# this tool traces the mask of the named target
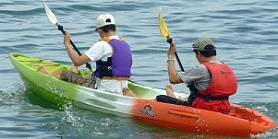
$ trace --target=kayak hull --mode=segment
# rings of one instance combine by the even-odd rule
[[[233,136],[241,136],[246,137],[258,134],[264,131],[269,130],[275,127],[275,122],[261,113],[249,108],[244,107],[236,104],[231,104],[231,109],[229,114],[223,114],[216,112],[205,110],[188,107],[178,105],[170,104],[163,103],[150,100],[142,100],[138,99],[135,103],[136,103],[132,110],[132,115],[139,119],[146,122],[165,127],[195,132],[207,134],[219,134]]]
[[[156,96],[165,94],[165,90],[140,85],[131,81],[129,82],[128,87],[135,93],[136,97],[129,97],[93,89],[70,83],[37,71],[38,66],[43,66],[51,73],[55,76],[65,69],[69,70],[71,66],[64,65],[59,63],[41,59],[18,53],[11,53],[9,56],[11,61],[21,77],[27,90],[48,101],[56,105],[61,109],[65,108],[65,106],[70,105],[81,108],[108,113],[125,117],[134,117],[146,122],[164,127],[195,132],[209,134],[216,134],[236,136],[251,136],[271,129],[275,127],[275,122],[271,119],[259,112],[255,110],[235,104],[231,104],[231,109],[229,114],[223,114],[216,112],[177,105],[176,105],[154,101]],[[81,70],[80,74],[84,75],[91,74],[91,71]],[[187,95],[174,92],[177,97],[184,97]]]
[[[50,61],[38,59],[21,54],[14,53],[10,55],[11,61],[16,68],[24,83],[25,88],[29,91],[34,93],[38,96],[50,102],[58,105],[62,109],[68,104],[82,108],[86,109],[102,111],[106,113],[111,113],[117,115],[124,116],[130,116],[130,110],[133,104],[134,98],[121,96],[116,94],[110,93],[89,88],[70,83],[53,77],[42,73],[37,71],[37,67],[41,65],[47,68],[52,72],[56,72],[67,69],[70,69],[70,67]],[[81,71],[85,74],[90,73],[90,72]]]

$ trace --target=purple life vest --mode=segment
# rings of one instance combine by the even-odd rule
[[[97,61],[96,64],[95,76],[99,78],[101,78],[105,76],[114,77],[128,77],[128,79],[131,75],[132,57],[130,48],[128,44],[124,41],[116,39],[112,39],[107,42],[111,45],[111,46],[113,50],[113,53],[111,57],[108,57],[108,61],[104,62],[100,60]]]

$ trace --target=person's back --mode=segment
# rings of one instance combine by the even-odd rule
[[[229,97],[229,96],[234,94],[235,93],[237,88],[237,84],[235,76],[233,72],[229,66],[223,63],[214,61],[212,62],[205,62],[201,64],[205,65],[208,70],[210,74],[210,79],[208,80],[209,84],[203,89],[197,89],[198,91],[194,100],[191,106],[193,107],[210,110],[219,112],[224,113],[228,113],[230,108]],[[197,81],[195,82],[199,82],[201,81]]]
[[[116,33],[115,21],[112,15],[108,14],[101,14],[97,19],[97,26],[96,30],[99,34],[101,38],[98,42],[93,45],[85,54],[91,59],[89,60],[96,62],[96,69],[94,73],[97,78],[95,87],[96,89],[115,93],[122,94],[122,88],[127,87],[128,81],[131,75],[132,57],[130,48],[128,44],[124,40],[124,39],[117,36]]]
[[[127,87],[128,81],[131,75],[132,57],[131,52],[129,46],[125,41],[118,37],[119,36],[114,35],[107,38],[104,38],[94,45],[99,45],[98,50],[97,49],[96,51],[94,46],[89,50],[85,53],[93,60],[91,61],[96,61],[96,69],[94,73],[97,78],[96,79],[96,89],[104,91],[113,92],[113,93],[122,94],[122,88]],[[96,54],[97,51],[103,51],[103,53],[100,53]],[[96,57],[100,57],[101,58],[94,58]]]
[[[228,113],[230,108],[230,104],[228,100],[229,96],[236,93],[237,87],[237,81],[235,75],[232,70],[229,66],[221,62],[216,60],[216,48],[211,40],[207,38],[200,38],[193,44],[193,48],[197,59],[200,64],[189,69],[179,74],[177,72],[173,60],[175,49],[175,43],[171,44],[170,48],[168,52],[168,70],[169,80],[171,84],[187,83],[189,88],[191,92],[189,96],[187,101],[174,100],[170,98],[163,96],[157,96],[158,101],[168,102],[172,101],[172,103],[198,108],[215,111],[223,113]],[[166,90],[168,96],[174,96],[173,91],[169,86]]]

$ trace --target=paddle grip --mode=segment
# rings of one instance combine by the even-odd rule
[[[81,53],[72,41],[71,39],[70,42],[70,43],[78,54],[81,55]],[[65,30],[64,32],[63,26],[59,25],[58,26],[58,30],[60,30],[65,36]],[[88,63],[86,63],[86,67],[91,70],[92,69],[90,64]]]
[[[172,44],[173,40],[174,39],[170,38],[166,40],[168,41],[167,42],[170,44]]]
[[[182,65],[178,55],[176,51],[175,53],[175,56],[179,65],[180,68],[183,73],[185,71]],[[173,40],[174,39],[170,38],[166,40],[168,41],[167,42],[170,44],[172,44]]]

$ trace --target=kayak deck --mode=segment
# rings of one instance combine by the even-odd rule
[[[16,60],[20,62],[24,65],[28,66],[30,69],[31,70],[38,72],[37,69],[39,66],[43,66],[46,70],[54,76],[57,77],[60,73],[61,71],[66,70],[70,70],[71,67],[67,65],[65,65],[50,61],[24,55],[15,53],[14,52],[13,57],[17,59]],[[158,89],[145,86],[137,84],[131,81],[129,81],[128,87],[131,89],[136,96],[136,97],[150,99],[156,99],[154,98],[158,95],[165,94],[165,90]],[[80,75],[84,76],[87,75],[91,75],[92,73],[92,71],[80,69]],[[179,94],[179,97],[183,96],[183,97],[187,95],[183,94]]]
[[[30,87],[30,84],[35,84],[35,86],[31,88],[35,90],[37,86],[38,87],[39,83],[42,84],[42,83],[38,78],[40,78],[44,80],[50,80],[47,82],[53,82],[62,83],[66,86],[75,86],[79,88],[80,88],[82,87],[81,86],[67,82],[64,81],[56,78],[56,79],[41,72],[36,69],[40,66],[43,66],[52,76],[57,77],[58,77],[61,71],[66,70],[70,70],[72,66],[62,64],[47,60],[45,60],[38,58],[18,53],[11,53],[10,56],[11,61],[14,65],[22,77],[23,81],[27,81],[31,79],[32,78],[34,78],[33,80],[37,80],[30,83],[28,81],[26,87]],[[151,99],[155,99],[156,96],[161,94],[165,94],[165,90],[153,88],[141,85],[138,84],[131,81],[129,81],[128,86],[134,93],[138,98]],[[92,72],[93,71],[81,69],[80,70],[79,74],[83,76],[89,75],[90,76]],[[85,87],[81,88],[86,88],[89,92],[94,92],[99,90],[97,90]],[[33,76],[37,76],[37,78],[35,78]],[[113,95],[115,95],[112,93],[108,93]],[[37,93],[39,92],[41,91],[37,91]]]
[[[63,65],[61,64],[46,60],[43,60],[38,58],[25,56],[26,55],[17,54],[19,55],[15,54],[14,53],[14,57],[20,62],[32,69],[36,71],[39,66],[42,66],[47,69],[47,71],[51,73],[53,76],[57,76],[59,75],[61,71],[66,70],[70,70],[70,66]],[[84,72],[84,70],[81,70],[81,75],[89,74],[89,72]]]

